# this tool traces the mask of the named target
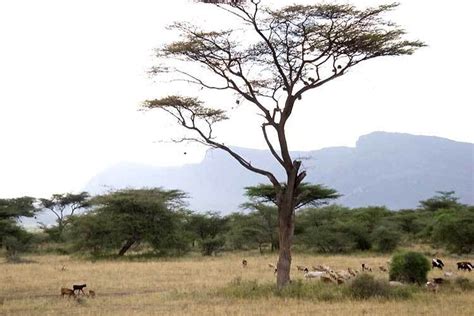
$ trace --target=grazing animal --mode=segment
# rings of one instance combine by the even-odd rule
[[[427,290],[431,291],[435,293],[437,293],[438,289],[439,286],[436,283],[428,281],[426,284],[426,286]]]
[[[354,270],[350,268],[346,269],[348,270],[348,272],[350,275],[355,277],[357,274],[358,273]]]
[[[452,277],[454,275],[453,272],[445,272],[444,275],[446,277]]]
[[[332,283],[334,282],[332,278],[329,276],[325,275],[321,275],[320,278],[321,281],[325,283]]]
[[[392,286],[403,286],[403,283],[402,283],[398,281],[389,281],[389,285]]]
[[[304,277],[308,279],[309,278],[319,278],[324,275],[326,274],[326,272],[318,271],[309,271],[304,274]]]
[[[442,260],[438,258],[433,258],[432,261],[432,268],[435,269],[433,268],[438,268],[442,270],[444,266],[444,264]]]
[[[96,294],[95,291],[91,290],[88,291],[88,296],[92,298],[94,298]]]
[[[242,261],[242,265],[244,268],[247,267],[248,263],[246,259],[243,259]]]
[[[372,272],[372,269],[369,267],[364,263],[362,263],[362,271],[365,271]]]
[[[440,278],[442,277],[438,278],[433,278],[433,283],[437,284],[441,284],[444,283],[445,279],[444,281],[444,278]]]
[[[84,290],[83,292],[83,288],[87,287],[86,286],[86,284],[81,284],[83,285],[73,285],[73,291],[75,292],[77,291],[78,295],[81,291],[85,296]]]
[[[276,266],[274,264],[270,263],[267,265],[271,268],[276,269]]]
[[[66,294],[69,297],[75,297],[75,293],[74,290],[66,288],[61,288],[61,295],[63,298]]]
[[[459,270],[463,270],[471,272],[474,268],[472,264],[469,262],[457,262],[457,269]]]
[[[315,271],[327,271],[320,265],[316,266],[312,266],[312,270]]]
[[[379,266],[380,271],[385,272],[389,271],[383,266]]]
[[[308,268],[304,266],[298,265],[296,266],[298,271],[303,271],[308,270]]]

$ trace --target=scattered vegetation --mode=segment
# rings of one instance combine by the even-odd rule
[[[389,279],[392,281],[399,281],[409,283],[416,283],[419,285],[424,284],[427,280],[427,275],[431,268],[430,262],[428,260],[423,254],[415,252],[401,252],[393,256],[391,261],[389,273]]]

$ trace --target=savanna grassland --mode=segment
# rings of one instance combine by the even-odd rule
[[[416,290],[410,299],[381,299],[357,300],[350,297],[331,296],[325,299],[291,298],[284,295],[263,294],[242,298],[232,294],[232,284],[245,283],[270,285],[274,280],[273,270],[267,264],[276,262],[276,255],[255,255],[240,253],[233,253],[215,257],[188,257],[139,261],[113,261],[99,260],[95,262],[66,256],[45,255],[28,257],[30,263],[0,263],[0,315],[7,315],[121,315],[285,315],[419,315],[472,315],[474,311],[474,291],[466,291],[453,287],[441,287],[437,294],[422,289]],[[303,279],[303,273],[296,270],[296,265],[328,265],[335,269],[359,268],[362,262],[374,268],[380,265],[387,266],[388,256],[353,255],[349,256],[315,256],[304,254],[295,254],[293,258],[292,279],[303,284],[320,281]],[[88,288],[97,292],[95,299],[81,296],[77,299],[60,297],[60,287],[72,287],[73,283],[77,284],[86,283]],[[474,273],[455,271],[456,259],[444,258],[446,270],[474,281]],[[388,273],[374,270],[373,275],[380,279],[388,279]],[[443,272],[433,269],[429,274],[429,278],[442,276]],[[333,287],[335,292],[345,285],[319,284],[325,287]],[[244,256],[248,261],[248,267],[243,269],[241,261]]]

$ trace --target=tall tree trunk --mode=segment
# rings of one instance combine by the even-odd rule
[[[294,231],[294,207],[292,201],[293,196],[286,196],[278,207],[279,215],[279,259],[277,265],[277,288],[281,289],[290,282],[291,255],[291,249]]]
[[[123,256],[137,240],[134,238],[130,238],[132,239],[127,240],[125,244],[123,245],[118,254],[118,256]]]

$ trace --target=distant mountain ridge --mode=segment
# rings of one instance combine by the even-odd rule
[[[438,137],[382,132],[373,132],[358,139],[355,147],[331,147],[313,151],[292,152],[293,158],[300,158],[308,174],[306,182],[323,184],[336,190],[343,195],[336,203],[352,207],[372,205],[384,205],[391,209],[416,208],[419,201],[433,196],[436,191],[456,191],[461,203],[474,204],[474,144],[458,142]],[[128,187],[161,187],[169,189],[180,189],[190,194],[189,205],[191,209],[202,211],[218,211],[225,214],[238,210],[239,205],[245,201],[244,187],[269,182],[266,178],[248,171],[242,167],[226,153],[219,150],[208,150],[202,162],[176,167],[154,167],[131,163],[122,163],[107,169],[92,178],[84,189],[94,194],[102,193],[109,188],[118,189]],[[268,151],[244,148],[233,148],[255,165],[272,170],[281,180],[283,173]]]

